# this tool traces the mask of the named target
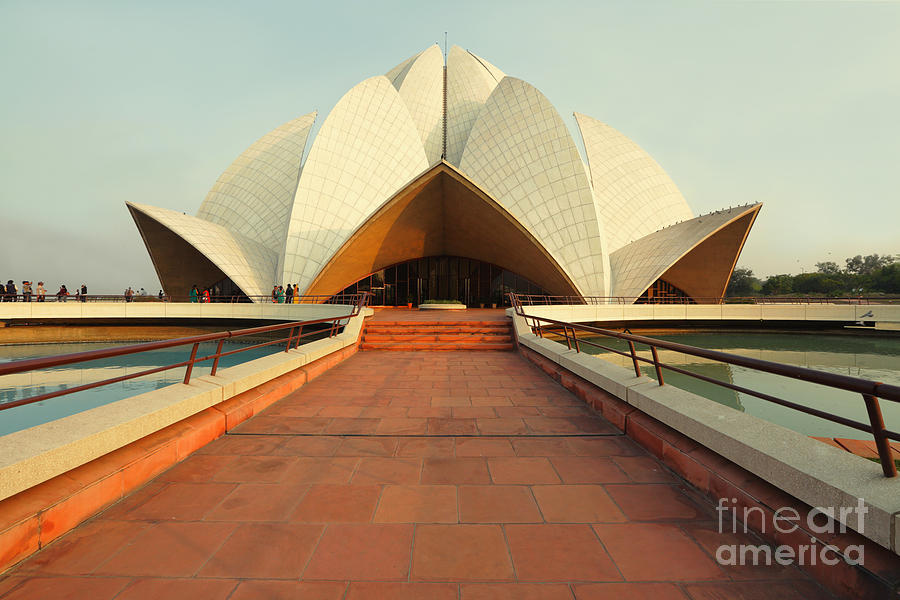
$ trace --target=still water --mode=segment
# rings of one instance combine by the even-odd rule
[[[19,374],[0,376],[0,404],[23,398],[124,375],[164,365],[177,363],[189,358],[191,345],[186,346],[88,362]],[[0,411],[0,435],[3,435],[183,381],[185,368],[182,367],[117,383],[6,410]],[[69,344],[6,345],[0,347],[0,362],[81,352],[132,344],[128,343],[73,343]],[[283,344],[248,350],[220,359],[220,369],[265,356],[283,349]],[[196,364],[191,377],[210,374],[212,360]],[[199,345],[198,357],[215,353],[216,342]],[[231,341],[223,345],[223,351],[237,349],[248,344]]]
[[[900,386],[900,338],[796,333],[734,333],[722,332],[647,336],[688,345],[892,384]],[[689,371],[866,423],[868,419],[861,395],[730,365],[718,363],[670,351],[660,350],[660,360]],[[666,383],[692,392],[733,408],[808,435],[829,437],[868,438],[869,434],[677,373],[664,370],[663,376]],[[886,428],[900,430],[900,404],[885,400],[880,400]],[[630,359],[583,344],[582,349],[628,369],[633,369]],[[628,345],[609,338],[587,338],[606,346],[625,351]],[[652,365],[641,367],[644,374],[655,379],[655,370]],[[651,359],[649,350],[638,345],[639,355]]]

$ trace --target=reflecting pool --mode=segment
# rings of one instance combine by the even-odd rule
[[[45,393],[137,372],[155,367],[181,362],[189,358],[191,345],[153,351],[18,374],[0,376],[0,404]],[[0,411],[0,435],[3,435],[183,381],[185,368],[182,367],[117,383],[6,410]],[[101,349],[132,344],[131,343],[102,343],[41,344],[0,346],[0,362],[42,357]],[[248,350],[220,359],[219,370],[284,350],[284,345],[276,345]],[[208,375],[211,369],[212,360],[196,364],[192,376]],[[215,353],[217,342],[200,344],[198,357]],[[233,350],[250,344],[231,341],[223,345],[223,351]]]
[[[659,339],[770,361],[805,367],[825,372],[847,375],[900,386],[900,338],[894,337],[796,333],[717,333],[688,333],[668,335],[640,334]],[[689,371],[866,423],[868,419],[861,395],[730,365],[718,363],[675,352],[660,350],[659,355],[661,361]],[[720,403],[808,435],[828,437],[868,438],[869,434],[668,370],[662,372],[666,383],[695,393]],[[900,403],[880,400],[887,429],[900,430]],[[582,349],[628,369],[633,369],[630,359],[583,344]],[[603,337],[586,339],[623,351],[627,350],[627,344]],[[656,378],[654,367],[644,365],[641,370],[649,377]],[[651,359],[649,350],[638,345],[639,355]]]

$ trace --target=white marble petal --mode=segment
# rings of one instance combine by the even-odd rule
[[[428,163],[419,132],[401,96],[385,76],[376,76],[362,82],[350,90],[337,104],[325,120],[314,141],[303,169],[295,197],[280,272],[284,283],[300,283],[301,290],[305,290],[317,273],[348,237],[374,210],[408,182],[427,168]]]
[[[141,204],[127,203],[134,209],[157,221],[183,239],[212,262],[249,296],[268,295],[275,280],[277,254],[265,246],[245,236],[231,231],[223,226],[203,219],[167,209]]]
[[[460,170],[494,198],[539,240],[585,295],[606,296],[609,289],[608,260],[589,182],[576,146],[559,114],[546,98],[534,87],[519,79],[505,76],[491,94],[473,127],[462,156]]]
[[[443,69],[444,63],[441,49],[435,44],[419,54],[409,66],[399,86],[395,83],[401,97],[404,101],[420,134],[429,164],[434,164],[440,161],[443,148]]]
[[[581,132],[587,155],[593,188],[608,244],[608,251],[612,252],[661,228],[679,221],[691,219],[693,215],[686,201],[674,183],[656,161],[634,142],[610,126],[583,114],[574,113]]]
[[[647,235],[611,253],[610,262],[612,273],[612,295],[624,297],[633,300],[638,297],[677,261],[710,236],[730,223],[756,209],[759,205],[755,204],[722,210],[674,224]]]
[[[455,166],[459,165],[467,139],[475,122],[487,99],[498,83],[505,76],[500,70],[458,46],[452,46],[448,54],[447,63],[447,148],[446,161]]]
[[[262,137],[241,154],[216,181],[200,208],[197,216],[208,221],[221,225],[235,232],[257,241],[276,252],[281,250],[308,135],[317,115],[313,112],[286,123]]]

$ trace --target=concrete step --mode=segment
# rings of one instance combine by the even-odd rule
[[[407,327],[372,327],[367,324],[366,331],[381,334],[393,333],[412,334],[432,334],[436,333],[445,334],[492,334],[501,333],[506,334],[511,330],[507,324],[501,327],[466,327],[462,326],[446,327],[427,327],[423,326]]]
[[[507,321],[398,321],[394,322],[386,321],[367,321],[366,326],[372,328],[385,329],[419,327],[436,328],[459,327],[476,327],[499,328],[509,328],[511,324]]]
[[[382,333],[372,333],[366,332],[363,336],[363,341],[372,343],[385,342],[397,342],[401,341],[410,342],[436,341],[447,342],[455,342],[478,343],[484,342],[493,343],[506,343],[511,342],[511,336],[507,330],[493,335],[473,334],[460,334],[428,333],[416,334],[396,333],[392,334]]]
[[[513,349],[512,343],[494,343],[438,342],[381,342],[377,343],[363,342],[360,346],[361,350],[411,351],[508,351]]]

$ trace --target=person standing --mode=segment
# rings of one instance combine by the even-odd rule
[[[210,296],[210,291],[207,287],[203,290],[202,301],[204,303],[209,303],[211,295]]]
[[[163,290],[160,289],[158,295],[158,300],[160,301],[164,301],[164,295]]]
[[[7,300],[11,302],[17,302],[18,290],[16,286],[13,282],[13,280],[8,280],[6,287]]]
[[[65,285],[63,283],[57,293],[57,301],[65,303],[69,294],[69,293]]]
[[[277,303],[277,297],[278,287],[277,285],[273,285],[273,289],[271,293],[271,299],[273,303]]]
[[[39,281],[36,289],[37,297],[37,302],[44,302],[46,291],[44,287],[44,283],[41,281]]]
[[[30,281],[23,281],[23,300],[26,302],[31,302],[32,290],[32,286]]]
[[[83,283],[80,290],[80,296],[81,302],[86,302],[86,299],[88,290],[87,285]]]
[[[285,294],[284,290],[282,286],[277,286],[276,299],[278,304],[283,304],[285,300]]]
[[[299,304],[300,300],[299,289],[299,283],[298,283],[294,285],[293,296],[293,303],[295,304]]]
[[[188,300],[192,303],[197,303],[199,298],[199,290],[196,284],[195,283],[190,291],[190,300]]]

